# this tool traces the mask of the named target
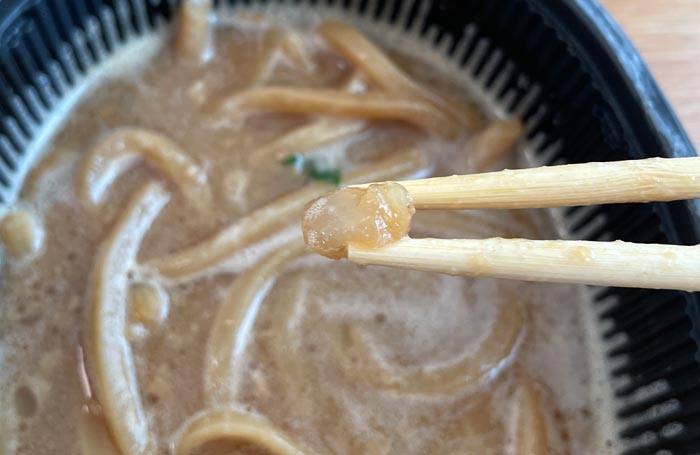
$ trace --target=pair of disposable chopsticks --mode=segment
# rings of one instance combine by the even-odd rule
[[[482,276],[530,281],[562,282],[595,285],[700,291],[700,246],[688,246],[564,240],[487,239],[418,239],[406,238],[379,249],[365,249],[349,246],[348,259],[356,263],[381,265],[469,276]],[[650,159],[602,163],[589,163],[432,178],[397,182],[405,187],[412,197],[417,210],[444,209],[514,209],[593,205],[600,204],[683,200],[700,197],[700,158],[685,158],[669,159]]]

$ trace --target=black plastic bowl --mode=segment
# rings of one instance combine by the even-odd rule
[[[459,58],[490,87],[508,73],[505,85],[499,85],[498,97],[529,121],[528,133],[545,163],[604,161],[655,156],[678,157],[695,155],[693,148],[641,58],[606,12],[596,2],[584,0],[325,0],[297,2],[303,9],[320,5],[336,5],[382,21],[401,22],[401,27],[419,27],[428,40],[453,43],[448,52],[460,52]],[[58,101],[90,66],[108,57],[115,47],[132,34],[149,33],[162,19],[169,20],[177,6],[174,0],[0,0],[0,203],[12,203],[26,168],[25,150]],[[596,288],[594,295],[599,304],[600,320],[609,327],[603,338],[625,339],[611,346],[606,354],[614,359],[610,373],[623,451],[626,455],[700,453],[700,362],[698,356],[700,295],[681,292],[610,288]],[[634,242],[694,245],[700,243],[700,221],[697,201],[656,204],[624,204],[565,210],[572,236],[596,240],[620,239]],[[529,96],[537,85],[536,97]]]

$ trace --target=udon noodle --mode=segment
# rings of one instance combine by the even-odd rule
[[[0,320],[0,384],[10,392],[0,397],[0,450],[13,455],[81,454],[88,455],[180,455],[212,453],[293,455],[504,454],[599,453],[600,441],[590,411],[590,389],[576,287],[563,285],[521,284],[361,266],[308,255],[301,237],[301,218],[308,203],[340,186],[478,171],[515,164],[514,150],[522,135],[522,124],[485,113],[456,78],[409,49],[386,49],[347,24],[334,20],[283,18],[250,10],[216,21],[210,1],[192,0],[183,3],[172,33],[153,58],[138,50],[136,69],[107,80],[85,98],[45,150],[45,158],[31,171],[20,199],[0,223],[5,259]],[[361,220],[368,236],[383,226],[396,227],[396,235],[456,237],[519,236],[538,239],[554,231],[546,214],[528,211],[418,213],[410,224],[411,204],[389,191],[381,197],[402,201],[409,222],[388,215]]]
[[[169,195],[161,186],[150,184],[137,193],[104,241],[97,256],[88,291],[89,299],[89,348],[94,360],[93,375],[98,399],[105,413],[106,421],[118,447],[123,453],[136,454],[146,454],[152,451],[153,447],[138,387],[135,367],[128,342],[125,337],[127,327],[128,271],[134,267],[141,241],[157,215],[168,201]]]
[[[101,202],[108,187],[123,173],[133,166],[139,158],[146,160],[167,175],[196,207],[202,210],[208,208],[211,202],[206,173],[193,160],[168,138],[152,131],[135,128],[125,128],[114,132],[101,139],[88,153],[78,177],[79,192],[86,204],[97,204]]]

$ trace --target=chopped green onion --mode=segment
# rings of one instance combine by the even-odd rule
[[[286,167],[293,167],[297,173],[303,173],[313,180],[325,182],[335,186],[339,186],[341,181],[341,171],[337,168],[331,168],[329,169],[321,168],[311,159],[307,159],[303,156],[298,154],[291,154],[281,160],[281,164]]]
[[[309,177],[314,180],[326,182],[336,187],[340,185],[341,179],[341,173],[340,169],[320,170],[313,166],[308,172]]]
[[[289,167],[295,166],[299,161],[304,159],[299,155],[295,154],[291,154],[281,160],[281,164],[284,166]]]

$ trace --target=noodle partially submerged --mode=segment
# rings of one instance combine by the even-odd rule
[[[260,240],[266,236],[292,223],[298,222],[306,204],[310,201],[326,193],[330,186],[319,182],[313,182],[301,189],[282,197],[238,220],[206,240],[183,250],[155,260],[151,263],[160,274],[172,278],[179,278],[199,272],[213,265],[242,248]],[[346,183],[350,184],[378,180],[394,179],[415,174],[425,168],[426,164],[420,151],[412,149],[407,151],[359,168],[348,175]]]
[[[538,455],[550,455],[551,453],[546,421],[544,415],[540,394],[531,378],[525,377],[521,382],[518,389],[517,406],[517,413],[516,448],[517,454]]]
[[[211,203],[211,196],[205,171],[172,141],[163,135],[150,130],[139,128],[124,128],[115,131],[103,138],[90,150],[83,163],[82,168],[78,175],[78,188],[80,196],[87,205],[95,205],[101,202],[107,189],[117,178],[141,159],[145,160],[156,167],[173,181],[194,206],[201,210],[208,208]]]
[[[366,128],[365,122],[342,119],[328,118],[321,118],[299,128],[293,130],[276,138],[253,152],[250,159],[255,164],[264,163],[269,160],[279,161],[292,154],[305,155],[321,147],[343,140],[356,134]]]
[[[460,132],[445,114],[430,104],[420,100],[407,99],[403,97],[381,92],[349,93],[341,90],[308,88],[269,87],[256,87],[223,99],[219,107],[223,110],[235,108],[261,112],[271,112],[295,115],[320,115],[361,119],[372,121],[401,121],[433,134],[446,138],[455,138]]]
[[[190,423],[176,443],[175,450],[175,455],[187,455],[198,447],[211,442],[226,440],[254,446],[273,455],[306,455],[301,451],[286,436],[262,418],[234,411],[223,411],[203,415]]]
[[[454,128],[464,128],[471,131],[479,126],[479,115],[466,106],[455,107],[423,87],[412,79],[388,58],[386,54],[353,28],[339,21],[330,20],[321,24],[318,28],[319,33],[334,50],[366,75],[372,83],[387,92],[409,99],[421,100],[431,104],[447,113]]]
[[[346,327],[350,348],[357,357],[356,365],[348,367],[358,373],[358,380],[368,381],[378,387],[412,393],[426,394],[455,392],[478,384],[481,379],[487,376],[497,374],[500,368],[516,348],[523,329],[523,320],[522,311],[518,302],[510,302],[503,305],[491,330],[479,345],[476,352],[448,366],[437,368],[422,368],[406,371],[397,371],[386,369],[370,350],[357,328],[353,326]]]
[[[125,337],[127,329],[128,297],[129,285],[127,273],[135,265],[141,241],[157,216],[168,201],[170,196],[162,187],[156,184],[148,184],[134,196],[100,247],[89,284],[89,320],[88,343],[97,398],[103,408],[106,422],[116,444],[123,453],[133,455],[148,455],[153,448],[146,418],[141,401],[132,351]]]
[[[262,259],[258,263],[236,279],[234,283],[229,289],[216,315],[214,324],[207,345],[207,351],[205,375],[205,397],[211,406],[233,402],[236,393],[234,377],[237,369],[241,369],[240,358],[250,335],[250,331],[260,304],[266,293],[265,289],[273,281],[284,265],[305,252],[305,245],[301,239],[295,239]]]
[[[182,59],[199,63],[200,62],[207,59],[211,52],[212,41],[209,20],[212,4],[212,0],[185,0],[182,5],[179,20],[178,30],[175,39],[175,50],[178,57]]]

